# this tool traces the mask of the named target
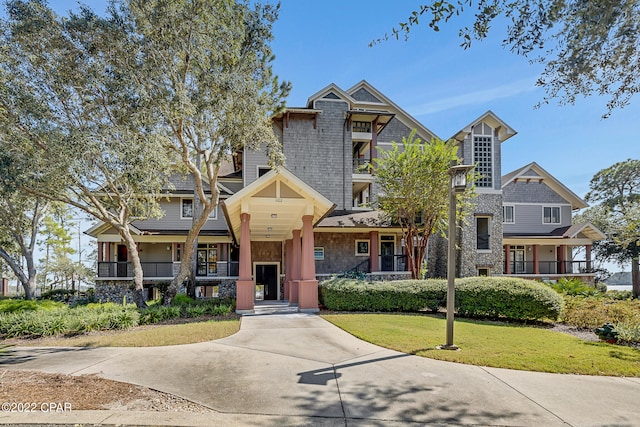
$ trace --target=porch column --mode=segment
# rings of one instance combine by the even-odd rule
[[[586,257],[586,266],[587,272],[591,272],[592,270],[592,252],[591,254],[592,245],[585,245]]]
[[[505,263],[504,274],[508,275],[512,274],[511,272],[510,259],[510,255],[511,245],[507,244],[504,247],[505,259]]]
[[[535,244],[533,246],[533,258],[534,270],[534,274],[540,274],[539,267],[539,245]]]
[[[8,279],[3,277],[1,279],[1,289],[0,296],[4,297],[8,296]]]
[[[371,164],[374,165],[375,163],[373,159],[377,158],[376,157],[377,152],[376,148],[377,144],[377,124],[378,118],[374,119],[371,125],[372,127],[371,132],[372,130],[372,139],[370,145],[370,154]]]
[[[290,296],[289,303],[298,303],[298,282],[301,278],[301,242],[300,238],[301,230],[293,230],[292,246],[291,269],[291,280],[289,288]]]
[[[239,277],[236,283],[236,312],[241,313],[252,312],[254,308],[255,290],[255,285],[252,276],[251,253],[250,224],[250,214],[246,213],[241,213],[240,253],[239,256]]]
[[[284,291],[284,300],[290,300],[290,290],[291,288],[290,283],[292,279],[292,264],[293,242],[292,238],[285,241],[285,268]]]
[[[315,312],[319,311],[318,304],[318,283],[316,276],[314,254],[313,215],[304,215],[302,218],[303,224],[302,249],[301,253],[302,257],[301,268],[301,279],[298,283],[298,290],[299,310],[307,312]]]
[[[379,252],[378,237],[379,233],[376,231],[370,231],[370,272],[376,272],[380,271],[379,266]]]
[[[565,274],[566,270],[565,262],[566,258],[566,245],[560,245],[558,249],[558,257],[560,274]]]

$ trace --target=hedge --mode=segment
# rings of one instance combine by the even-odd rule
[[[516,278],[496,277],[474,277],[456,280],[456,290],[455,307],[458,314],[465,317],[480,318],[492,317],[519,320],[538,320],[547,319],[556,320],[562,312],[563,300],[557,292],[538,282]],[[346,311],[401,312],[437,311],[446,307],[447,281],[442,279],[416,280],[406,280],[374,283],[348,278],[334,278],[321,283],[319,287],[320,303],[329,310]]]

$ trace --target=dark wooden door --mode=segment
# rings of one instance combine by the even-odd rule
[[[256,285],[262,285],[264,290],[264,300],[278,300],[278,286],[277,269],[277,265],[256,265]]]
[[[117,245],[117,277],[128,277],[128,253],[126,245]]]

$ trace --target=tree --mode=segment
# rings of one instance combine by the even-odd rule
[[[0,189],[1,196],[0,201],[0,258],[6,262],[20,282],[24,290],[26,300],[35,298],[36,288],[37,272],[34,258],[37,236],[41,220],[48,206],[46,201],[38,198],[21,196],[15,192],[9,193]],[[20,260],[24,259],[25,266]]]
[[[447,1],[433,0],[428,4],[420,5],[407,19],[391,30],[391,37],[399,38],[401,34],[407,39],[412,28],[417,25],[424,14],[428,17],[428,26],[438,32],[440,24],[446,23],[454,16],[474,13],[474,23],[459,30],[463,48],[470,48],[472,41],[486,38],[493,23],[505,18],[508,22],[503,45],[516,54],[531,57],[531,61],[545,64],[537,84],[545,89],[546,95],[542,102],[547,103],[552,99],[557,99],[560,104],[573,104],[578,96],[602,95],[609,98],[603,117],[608,117],[614,109],[626,106],[640,89],[640,0],[615,0],[605,1],[579,0],[468,0]],[[386,35],[370,44],[375,44],[390,37]]]
[[[640,160],[629,159],[617,163],[596,173],[590,182],[590,190],[585,197],[586,201],[598,203],[582,214],[582,218],[588,220],[608,235],[607,239],[594,243],[594,249],[601,258],[620,262],[631,261],[632,271],[632,289],[634,297],[638,298],[640,292]]]
[[[291,88],[289,83],[279,83],[272,73],[273,54],[269,45],[272,38],[272,26],[277,18],[279,6],[254,4],[249,2],[196,0],[183,1],[133,0],[120,10],[122,19],[130,20],[144,43],[140,52],[144,68],[143,89],[149,95],[155,110],[160,137],[169,151],[175,153],[184,169],[194,178],[195,188],[193,224],[186,237],[179,272],[164,295],[165,303],[169,303],[182,284],[193,272],[198,234],[218,203],[217,175],[221,164],[244,146],[255,150],[262,144],[266,145],[272,166],[282,164],[282,154],[270,120],[272,114],[283,107],[285,98]],[[191,279],[190,290],[195,293],[195,283]]]
[[[142,41],[132,30],[128,23],[122,21],[114,14],[107,18],[100,18],[84,6],[79,13],[60,18],[40,0],[7,2],[8,19],[1,22],[0,75],[0,146],[9,166],[1,171],[3,182],[11,182],[22,192],[71,205],[110,225],[119,233],[127,247],[134,275],[134,300],[139,307],[145,306],[143,287],[143,274],[137,248],[128,225],[134,220],[159,216],[158,199],[171,163],[170,156],[158,141],[154,121],[144,92],[139,90],[139,79],[143,78],[138,55]]]
[[[380,188],[381,194],[378,199],[378,207],[389,216],[392,223],[399,224],[402,229],[409,269],[414,279],[422,277],[422,266],[430,236],[437,232],[446,232],[447,226],[450,179],[449,170],[451,163],[459,161],[455,141],[443,141],[435,138],[429,143],[423,144],[414,129],[408,137],[403,137],[401,147],[394,141],[391,149],[378,150],[379,157],[375,159],[375,179]],[[460,212],[466,211],[473,193],[469,190],[458,196]]]
[[[52,263],[55,263],[62,259],[66,259],[69,255],[75,253],[74,249],[70,246],[71,236],[66,226],[71,217],[65,206],[59,203],[52,203],[50,211],[43,219],[40,231],[41,238],[38,242],[38,245],[44,245],[45,251],[45,258],[40,260],[42,265],[39,269],[41,273],[39,276],[42,292],[48,284],[48,275],[53,268],[50,268]]]

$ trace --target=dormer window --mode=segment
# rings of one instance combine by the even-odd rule
[[[473,129],[473,150],[474,162],[476,166],[476,170],[480,175],[479,179],[475,183],[478,188],[493,188],[493,131],[491,127],[484,123],[476,125]]]

